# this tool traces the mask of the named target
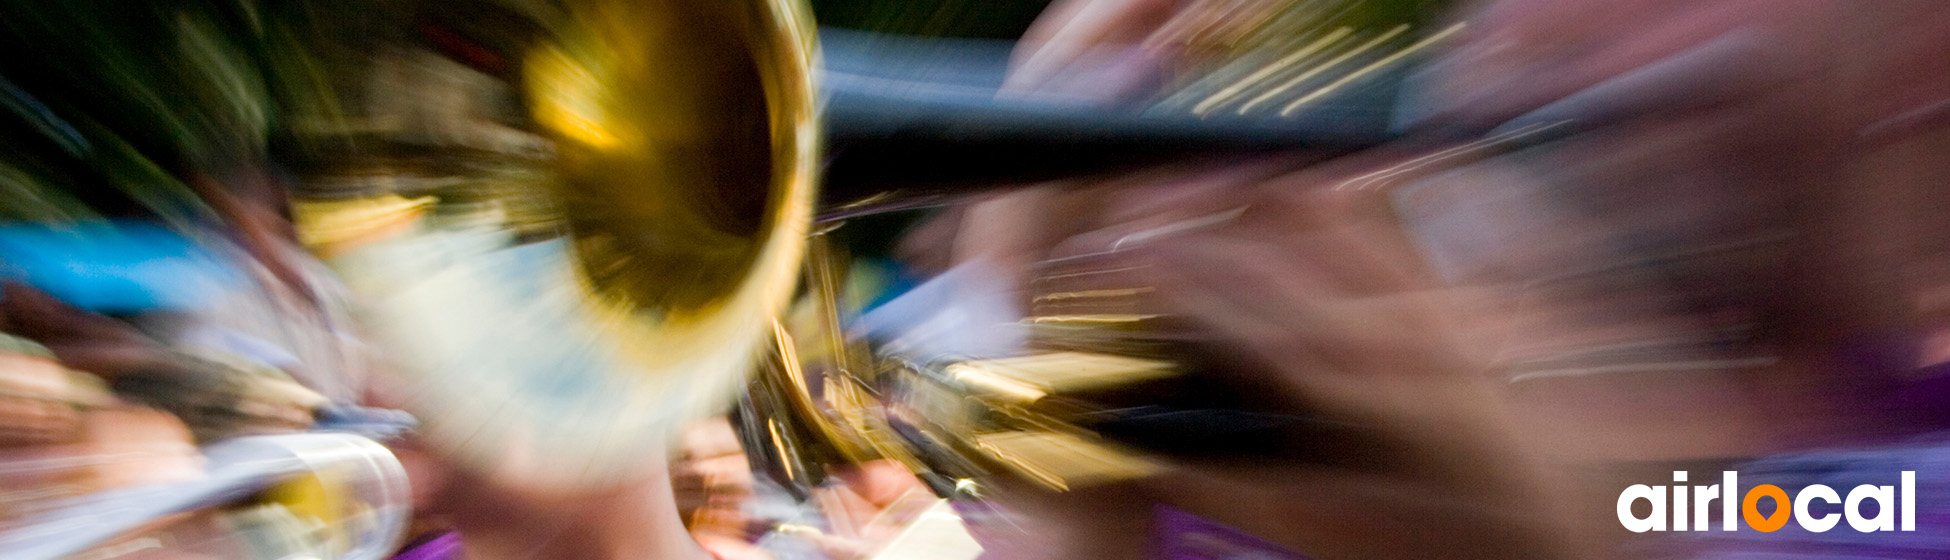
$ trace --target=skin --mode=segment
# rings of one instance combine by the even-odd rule
[[[1168,502],[1322,558],[1602,556],[1618,538],[1607,500],[1616,497],[1616,476],[1581,474],[1631,461],[1703,460],[1759,455],[1879,436],[1901,426],[1861,407],[1891,382],[1886,371],[1836,369],[1830,357],[1857,348],[1862,336],[1905,330],[1908,317],[1892,266],[1915,233],[1891,201],[1918,200],[1931,168],[1919,155],[1934,137],[1913,130],[1889,147],[1862,145],[1856,132],[1893,112],[1885,99],[1927,103],[1931,71],[1887,69],[1916,65],[1935,7],[1909,3],[1891,8],[1905,15],[1859,14],[1833,2],[1640,2],[1498,0],[1475,3],[1458,12],[1471,26],[1445,49],[1427,86],[1440,101],[1429,125],[1477,131],[1733,32],[1753,32],[1769,46],[1734,69],[1733,84],[1767,87],[1731,91],[1708,106],[1644,109],[1526,160],[1501,160],[1348,194],[1332,187],[1421,154],[1409,145],[1387,147],[1288,174],[1249,171],[1264,162],[1192,162],[1127,176],[1082,179],[1021,190],[944,216],[916,239],[965,261],[978,256],[1007,276],[1033,280],[1028,262],[1104,252],[1134,233],[1245,207],[1228,223],[1121,249],[1117,258],[1146,263],[1147,276],[1126,283],[1156,286],[1153,305],[1204,332],[1221,355],[1240,357],[1237,369],[1292,407],[1370,426],[1395,454],[1366,472],[1286,466],[1242,470],[1183,465],[1155,479],[1058,495],[1017,489],[998,499],[1030,520],[1037,549],[998,558],[1128,558],[1141,554],[1149,503]],[[1794,231],[1791,241],[1719,258],[1710,276],[1731,290],[1772,286],[1750,303],[1775,321],[1767,334],[1780,359],[1763,368],[1691,371],[1656,379],[1599,376],[1508,386],[1491,358],[1520,347],[1576,348],[1610,336],[1643,337],[1698,329],[1698,322],[1728,320],[1656,307],[1660,292],[1542,300],[1524,287],[1574,263],[1620,263],[1619,242],[1654,233],[1694,246],[1771,231]],[[1459,200],[1583,184],[1597,211],[1583,215],[1547,206],[1497,223],[1521,234],[1488,247],[1483,267],[1438,283],[1426,270],[1385,190],[1423,179]],[[1017,52],[1017,88],[1056,87],[1053,76],[1103,62],[1092,50],[1143,44],[1186,10],[1181,3],[1081,1],[1055,3]]]
[[[1432,279],[1395,223],[1386,197],[1374,192],[1335,192],[1330,187],[1391,158],[1372,156],[1294,172],[1309,160],[1290,158],[1242,162],[1201,162],[1081,188],[1014,193],[994,203],[1015,206],[1012,196],[1080,199],[1045,207],[1094,209],[1075,221],[1032,215],[1024,219],[1099,228],[1029,241],[999,236],[964,236],[962,243],[993,242],[968,253],[992,257],[984,262],[1022,262],[1055,256],[1103,255],[1140,264],[1127,284],[1155,286],[1154,311],[1175,317],[1213,345],[1216,354],[1235,357],[1234,373],[1265,389],[1274,407],[1369,427],[1367,446],[1383,457],[1351,468],[1279,463],[1250,468],[1177,465],[1155,478],[1058,494],[1023,488],[1002,488],[996,501],[1024,516],[1034,547],[1013,546],[1005,541],[1026,538],[996,527],[983,530],[1009,558],[1127,558],[1142,555],[1152,503],[1167,503],[1319,557],[1564,557],[1575,539],[1549,517],[1550,480],[1531,466],[1480,364],[1462,347],[1451,295]],[[1217,227],[1131,242],[1132,232],[1243,207],[1237,217]],[[1032,254],[996,260],[994,254],[1020,247],[1034,247]],[[991,232],[1010,228],[981,223]]]

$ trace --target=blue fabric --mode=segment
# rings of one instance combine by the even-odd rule
[[[90,311],[115,314],[194,309],[210,304],[224,291],[240,284],[244,276],[215,254],[185,236],[155,225],[138,222],[112,222],[108,223],[58,226],[26,223],[0,224],[0,279],[25,283],[48,293],[75,307]]]

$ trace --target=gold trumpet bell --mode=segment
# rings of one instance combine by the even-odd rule
[[[818,133],[813,98],[813,34],[807,10],[792,0],[701,2],[670,0],[576,0],[564,3],[509,3],[484,9],[532,20],[528,37],[470,37],[467,21],[438,29],[437,45],[520,45],[507,64],[488,91],[523,108],[516,117],[488,125],[524,148],[500,150],[450,138],[483,134],[421,134],[389,123],[415,123],[450,109],[394,103],[408,114],[372,114],[380,156],[390,185],[349,196],[431,196],[439,201],[412,231],[358,247],[339,248],[333,263],[369,302],[375,333],[399,360],[404,406],[421,417],[428,441],[491,477],[539,488],[589,487],[615,480],[660,455],[669,434],[694,419],[723,410],[753,368],[798,280],[814,195]],[[464,114],[443,125],[462,130],[481,124]],[[404,80],[423,88],[439,80]],[[300,211],[322,225],[331,218]],[[463,13],[443,5],[432,13]]]

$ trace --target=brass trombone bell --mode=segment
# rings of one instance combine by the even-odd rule
[[[365,171],[311,178],[313,182],[353,185],[390,180],[392,192],[435,199],[418,229],[368,246],[343,249],[335,265],[369,300],[377,336],[398,357],[408,409],[421,417],[428,441],[491,477],[539,488],[586,487],[615,480],[659,456],[670,432],[729,403],[772,333],[772,318],[794,294],[811,217],[819,136],[813,89],[814,39],[807,8],[795,0],[718,1],[658,0],[509,1],[465,7],[429,2],[417,20],[436,48],[504,53],[500,67],[451,71],[468,76],[487,74],[501,84],[477,88],[521,105],[517,115],[490,126],[473,117],[450,118],[438,125],[465,132],[485,127],[502,136],[526,139],[527,150],[504,150],[388,126],[439,117],[446,108],[395,103],[346,120],[373,124],[354,134]],[[397,93],[442,85],[424,78]],[[312,199],[348,198],[342,193],[312,192]]]

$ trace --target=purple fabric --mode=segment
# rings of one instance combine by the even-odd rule
[[[1844,524],[1823,532],[1810,532],[1793,521],[1773,533],[1763,533],[1746,528],[1732,532],[1713,531],[1663,534],[1671,540],[1672,553],[1664,556],[1703,560],[1938,560],[1950,557],[1950,503],[1941,498],[1950,492],[1950,437],[1935,433],[1894,444],[1839,448],[1765,458],[1737,466],[1742,490],[1761,484],[1777,485],[1793,496],[1809,484],[1823,484],[1844,493],[1859,484],[1899,485],[1901,471],[1915,471],[1915,531],[1861,533]],[[1825,511],[1839,513],[1839,506],[1831,506]]]
[[[407,549],[394,556],[392,560],[460,560],[461,556],[461,540],[458,532],[448,532]]]
[[[1283,548],[1239,530],[1213,522],[1168,506],[1157,506],[1158,545],[1154,557],[1158,560],[1311,560],[1306,556]]]

